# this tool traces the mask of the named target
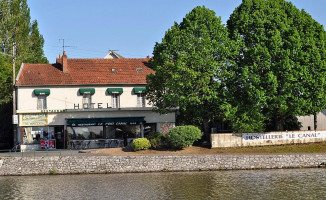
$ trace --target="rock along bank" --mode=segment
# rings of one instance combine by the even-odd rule
[[[170,156],[165,155],[145,156],[73,156],[17,157],[2,157],[0,161],[0,175],[31,175],[54,174],[76,174],[99,173],[122,173],[145,172],[180,171],[229,170],[254,169],[265,169],[298,168],[307,168],[318,167],[321,163],[325,163],[326,159],[326,154],[266,154],[262,155],[252,154],[244,155],[204,155]]]

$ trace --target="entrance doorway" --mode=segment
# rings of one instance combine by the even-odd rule
[[[64,129],[64,126],[55,126],[54,129],[54,138],[56,141],[56,148],[59,149],[63,149],[65,148],[64,143],[65,145]]]

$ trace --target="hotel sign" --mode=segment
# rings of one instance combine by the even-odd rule
[[[22,126],[44,126],[48,125],[48,117],[47,113],[39,113],[35,114],[23,114],[22,117]]]
[[[140,125],[145,123],[144,118],[145,117],[124,117],[120,118],[81,118],[73,119],[75,118],[67,119],[67,124],[70,126],[75,127],[94,126],[109,126],[118,125],[116,126],[123,125]]]
[[[242,140],[245,141],[257,141],[262,140],[260,141],[271,140],[283,140],[302,139],[322,138],[326,138],[326,131],[299,131],[295,132],[286,132],[276,133],[278,132],[270,133],[243,133],[242,136]]]

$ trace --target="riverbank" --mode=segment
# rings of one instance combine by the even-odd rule
[[[123,148],[117,148],[95,149],[83,151],[89,153],[97,155],[117,155],[126,156],[149,155],[197,155],[228,154],[276,154],[309,153],[326,153],[326,142],[322,142],[318,143],[293,144],[274,146],[267,146],[249,147],[227,148],[212,148],[212,149],[207,146],[195,146],[187,147],[182,150],[160,149],[162,150],[146,150],[134,152],[129,149]]]
[[[99,156],[95,155],[83,156],[79,155],[71,156],[55,156],[33,157],[2,157],[0,161],[0,175],[34,175],[57,174],[87,174],[92,173],[96,174],[111,173],[125,173],[148,172],[196,171],[229,170],[258,169],[272,169],[295,168],[312,168],[320,166],[320,164],[326,162],[326,154],[305,153],[307,154],[233,154],[223,155],[219,154],[203,155],[148,155],[126,156]]]

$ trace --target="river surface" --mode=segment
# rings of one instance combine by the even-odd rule
[[[109,199],[197,199],[305,199],[326,199],[326,168],[318,169],[293,169],[271,170],[256,170],[193,172],[175,172],[153,173],[113,174],[64,175],[24,176],[4,176],[0,177],[0,199]]]

